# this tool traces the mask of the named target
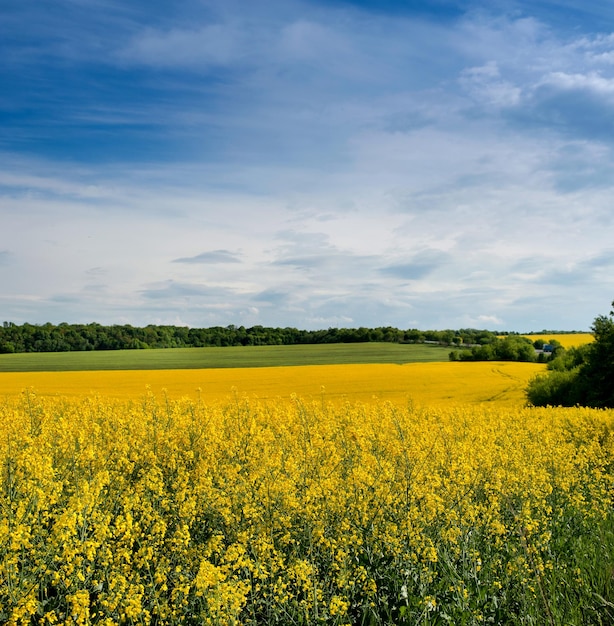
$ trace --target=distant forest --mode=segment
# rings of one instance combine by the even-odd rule
[[[487,345],[496,341],[497,335],[510,333],[496,333],[486,330],[467,329],[455,330],[431,330],[425,331],[416,329],[402,330],[390,326],[373,328],[331,328],[324,330],[301,330],[289,327],[281,328],[258,326],[248,327],[231,325],[223,327],[195,328],[167,325],[149,325],[145,327],[136,327],[129,325],[74,324],[62,323],[55,325],[50,323],[17,325],[11,322],[4,322],[0,330],[0,353],[35,352],[53,352],[194,347],[269,345],[283,345],[372,342],[411,343],[433,343],[455,346]]]

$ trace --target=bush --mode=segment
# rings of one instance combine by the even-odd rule
[[[526,391],[528,402],[535,406],[573,406],[579,403],[577,388],[578,369],[564,371],[554,370],[546,374],[536,376],[529,384]]]

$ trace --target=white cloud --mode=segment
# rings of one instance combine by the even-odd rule
[[[476,319],[476,326],[488,328],[496,327],[504,325],[504,321],[495,315],[478,315]]]
[[[614,93],[614,77],[610,78],[605,78],[596,72],[592,71],[587,74],[570,74],[563,72],[555,72],[545,76],[537,86],[546,85],[565,90],[587,90],[599,94],[610,96]]]
[[[240,255],[227,250],[219,249],[217,250],[208,251],[189,257],[182,257],[173,260],[173,263],[207,264],[214,263],[240,263]]]
[[[465,88],[478,103],[485,105],[493,105],[498,107],[515,106],[520,102],[521,94],[521,89],[510,82],[501,79],[497,62],[491,61],[484,65],[465,69],[461,74],[460,81],[461,85]]]

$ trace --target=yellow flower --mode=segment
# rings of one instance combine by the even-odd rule
[[[346,614],[349,607],[349,603],[344,599],[336,595],[331,598],[329,605],[329,611],[332,616],[342,616]]]

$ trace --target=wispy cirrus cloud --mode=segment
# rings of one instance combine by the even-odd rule
[[[243,42],[246,32],[227,24],[206,24],[199,28],[172,28],[168,30],[157,30],[149,28],[135,35],[128,45],[119,52],[119,58],[133,64],[151,65],[160,68],[183,67],[195,70],[204,70],[217,67],[231,65],[241,60],[245,51]]]

